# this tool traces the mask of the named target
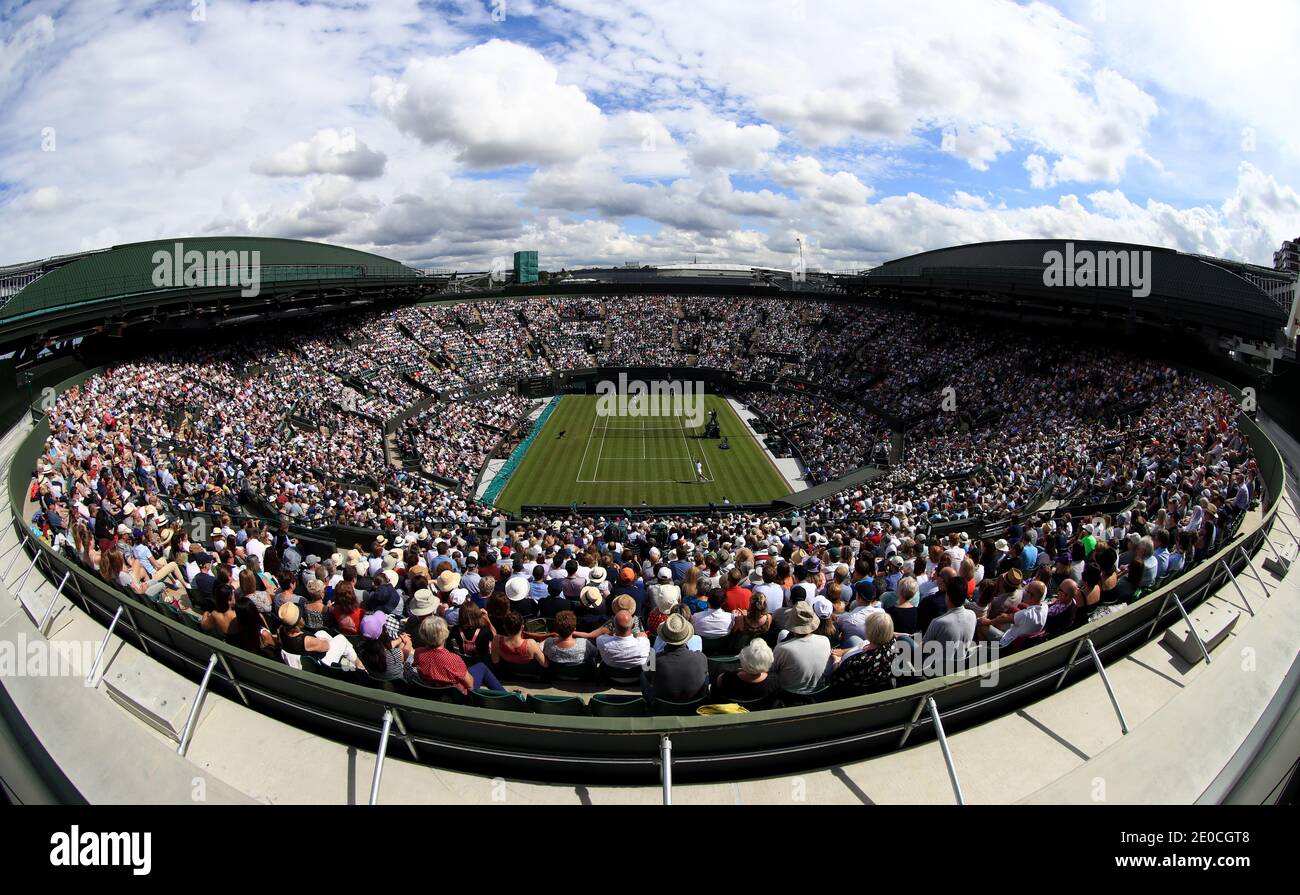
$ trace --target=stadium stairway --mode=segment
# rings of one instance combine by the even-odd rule
[[[1266,548],[1253,565],[1272,593],[1266,594],[1252,573],[1238,576],[1249,608],[1230,584],[1192,613],[1194,621],[1211,612],[1241,611],[1241,619],[1212,653],[1213,664],[1189,663],[1157,637],[1106,669],[1130,730],[1125,736],[1099,677],[1090,676],[1024,709],[950,735],[948,741],[966,803],[1040,802],[1189,803],[1226,792],[1233,767],[1296,663],[1294,632],[1300,629],[1300,575],[1293,569],[1281,582],[1262,568]],[[360,804],[367,800],[375,756],[371,753],[314,736],[209,692],[186,757],[178,756],[176,738],[163,724],[147,722],[110,693],[110,683],[137,676],[133,691],[178,697],[171,717],[184,716],[197,685],[142,655],[137,648],[114,637],[108,639],[98,683],[88,688],[81,675],[7,675],[0,683],[28,729],[84,799],[97,803],[165,802],[205,803],[302,801]],[[793,776],[674,787],[673,804],[760,803],[952,804],[954,796],[939,745],[932,741],[881,756]],[[662,798],[660,788],[546,785],[472,775],[402,761],[399,750],[389,749],[379,796],[380,803],[655,804]],[[105,627],[60,595],[45,633],[36,630],[54,596],[54,587],[38,574],[21,577],[21,562],[0,587],[0,640],[30,645],[50,641],[83,651],[103,640]],[[0,553],[16,545],[9,506],[0,511]],[[1300,532],[1293,492],[1283,512],[1292,531]],[[12,431],[0,446],[3,460],[16,440]],[[1281,533],[1272,539],[1278,549],[1295,550]],[[1300,447],[1291,442],[1283,450],[1300,460]]]

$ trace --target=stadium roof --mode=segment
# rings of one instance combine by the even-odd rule
[[[220,253],[259,252],[261,284],[296,282],[417,278],[421,272],[388,258],[353,249],[300,240],[245,237],[192,237],[118,245],[106,250],[84,254],[67,263],[35,271],[39,275],[13,293],[0,309],[0,324],[53,309],[151,294],[193,290],[182,284],[159,286],[155,282],[156,253],[163,251],[174,254],[179,243],[185,252]],[[30,270],[34,265],[12,265],[14,271]]]
[[[930,251],[884,263],[861,277],[864,285],[895,290],[1009,295],[1045,303],[1105,306],[1164,319],[1241,332],[1257,338],[1274,338],[1285,327],[1290,308],[1290,297],[1283,294],[1290,282],[1267,269],[1225,260],[1181,253],[1168,248],[1085,240],[1018,240],[972,244]],[[1074,286],[1046,285],[1047,252],[1067,253],[1069,245],[1076,257],[1085,253],[1150,252],[1149,296],[1136,296],[1129,286]]]

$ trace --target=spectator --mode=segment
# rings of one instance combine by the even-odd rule
[[[481,662],[467,668],[463,659],[446,648],[448,629],[445,621],[435,615],[427,617],[421,624],[420,633],[421,647],[414,650],[414,666],[422,681],[432,686],[455,686],[463,695],[472,690],[484,689],[499,691],[503,689],[491,670]]]
[[[897,603],[886,610],[894,624],[895,633],[913,635],[920,631],[918,608],[912,604],[918,591],[918,583],[916,577],[906,576],[899,581],[897,592]]]
[[[594,642],[590,639],[574,637],[577,626],[577,619],[572,611],[565,610],[556,615],[554,621],[554,637],[549,638],[542,643],[542,650],[549,666],[586,666],[594,663],[597,652]]]
[[[836,665],[829,679],[829,698],[844,698],[877,692],[896,686],[895,661],[897,656],[896,641],[893,620],[887,612],[876,612],[868,616],[866,622],[866,637],[861,649],[846,654]]]
[[[735,618],[732,612],[725,609],[726,595],[721,588],[713,590],[709,595],[708,609],[694,614],[691,619],[692,625],[704,640],[719,640],[728,636],[731,632],[735,623]]]
[[[654,654],[642,677],[642,690],[647,703],[660,699],[681,702],[687,702],[703,696],[708,686],[708,662],[703,654],[688,649],[687,643],[695,633],[690,623],[682,614],[673,614],[660,626],[660,635],[665,643],[664,651]]]
[[[775,648],[772,670],[781,689],[795,693],[806,694],[818,689],[826,674],[831,660],[831,645],[829,639],[815,632],[821,623],[810,605],[803,600],[793,606],[785,625],[787,638]]]
[[[516,612],[511,611],[496,624],[496,634],[491,641],[490,652],[492,665],[499,670],[503,667],[514,666],[520,668],[531,667],[544,668],[548,665],[548,661],[539,642],[524,635],[523,628],[523,618]]]
[[[715,680],[712,695],[716,702],[746,702],[770,697],[777,691],[778,681],[770,672],[774,661],[772,649],[763,639],[754,639],[739,654],[739,671],[722,672]]]
[[[949,579],[945,594],[947,609],[945,613],[932,621],[926,630],[923,640],[941,645],[944,658],[945,673],[952,673],[960,661],[965,659],[969,647],[973,642],[976,626],[976,617],[974,612],[966,607],[966,585],[962,578],[954,576]]]
[[[601,657],[602,664],[610,668],[621,671],[640,669],[644,667],[650,651],[650,642],[644,634],[639,635],[633,634],[633,617],[631,612],[625,610],[615,613],[612,619],[612,633],[600,636],[595,642]]]

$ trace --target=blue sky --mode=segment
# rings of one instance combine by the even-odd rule
[[[1300,236],[1300,62],[1300,9],[1290,0],[1259,0],[1227,7],[1204,0],[1083,0],[1053,4],[986,0],[913,0],[909,3],[826,0],[626,0],[335,3],[117,0],[111,14],[101,2],[0,2],[0,264],[140,239],[226,233],[311,238],[364,248],[427,266],[481,269],[518,248],[538,248],[543,267],[704,260],[786,266],[801,236],[812,267],[846,269],[948,244],[1021,237],[1119,239],[1265,263],[1282,239]]]

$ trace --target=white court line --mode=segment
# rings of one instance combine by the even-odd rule
[[[593,424],[589,433],[589,436],[580,465],[576,482],[580,483],[584,481],[581,477],[581,474],[584,467],[587,454],[589,450],[595,427],[595,419],[593,419]]]
[[[674,479],[664,480],[646,480],[642,479],[628,480],[595,480],[587,483],[627,483],[638,484],[663,483],[682,484],[681,480]]]
[[[593,472],[592,482],[598,481],[598,476],[599,466],[603,453],[603,448],[605,441],[605,436],[608,430],[608,416],[605,419],[605,427],[603,431],[595,469]]]
[[[708,460],[707,451],[704,447],[701,447],[701,457],[703,458],[706,468],[708,469],[709,481],[714,481],[711,466],[711,462]]]
[[[690,447],[690,444],[686,437],[686,428],[683,422],[679,421],[679,431],[686,447],[691,458],[687,481],[700,482],[695,473],[694,462],[694,457]],[[715,481],[712,477],[712,472],[710,467],[709,473],[709,477],[705,479],[705,483],[711,483]],[[701,447],[701,457],[708,461],[704,456],[704,449]]]
[[[635,431],[639,432],[654,431],[676,431],[681,425],[669,426],[647,426],[643,425],[639,427],[629,426],[607,426],[606,428],[611,431]]]

